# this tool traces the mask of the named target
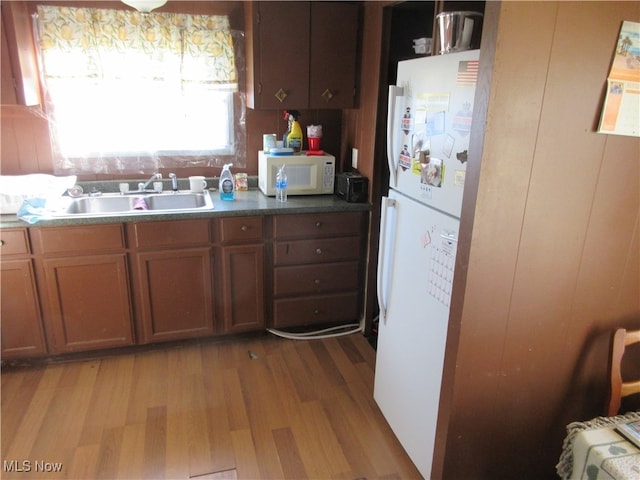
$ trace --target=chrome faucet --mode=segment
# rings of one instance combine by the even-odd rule
[[[162,178],[162,174],[160,173],[155,173],[145,182],[140,182],[138,185],[138,189],[140,192],[145,191],[148,186],[156,179],[161,180]]]
[[[178,190],[178,182],[177,177],[175,173],[169,173],[169,175],[168,175],[171,180],[172,190],[175,192],[179,191]]]

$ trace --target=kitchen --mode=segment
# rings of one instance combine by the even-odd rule
[[[478,91],[484,102],[486,120],[483,131],[473,131],[461,224],[457,266],[464,274],[455,278],[441,401],[441,408],[432,478],[552,478],[567,422],[594,418],[602,409],[609,334],[615,327],[639,328],[638,167],[639,147],[637,139],[595,134],[603,88],[621,20],[640,21],[637,2],[489,2],[485,10]],[[377,142],[376,119],[384,118],[385,103],[378,96],[386,91],[386,79],[361,74],[359,107],[341,111],[339,134],[325,133],[326,139],[339,138],[339,143],[324,145],[327,150],[336,152],[342,167],[349,164],[351,148],[359,149],[358,170],[370,179],[377,178],[384,165]],[[381,37],[388,20],[384,2],[364,2],[361,71],[379,71],[384,50]],[[247,151],[260,150],[263,131],[283,132],[280,111],[247,118]],[[26,165],[7,166],[4,131],[2,172],[15,174],[51,171],[46,159],[32,154]],[[369,268],[364,316],[374,317],[375,269]],[[332,126],[334,113],[310,113],[315,123]],[[33,141],[20,147],[32,150],[43,142],[36,134]],[[381,194],[372,181],[370,199]],[[373,228],[371,245],[378,244]],[[377,224],[375,208],[370,225]]]

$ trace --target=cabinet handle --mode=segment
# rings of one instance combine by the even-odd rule
[[[313,311],[314,315],[318,315],[320,314],[320,310],[317,309]]]
[[[317,248],[315,253],[319,255],[322,254],[322,250],[319,248]]]
[[[314,282],[315,285],[319,285],[321,281],[319,280],[321,279],[315,279]]]
[[[0,240],[0,246],[2,246],[6,243],[5,242],[4,240]]]
[[[243,232],[248,230],[248,227],[246,225],[242,225],[241,228],[241,229]]]
[[[328,103],[333,97],[334,96],[332,92],[328,89],[327,89],[322,93],[321,97]]]
[[[318,229],[319,228],[322,226],[322,223],[319,221],[317,221],[315,225]]]
[[[280,102],[281,103],[285,100],[288,95],[281,87],[275,94],[275,96]]]

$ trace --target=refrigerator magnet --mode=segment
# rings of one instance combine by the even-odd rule
[[[452,129],[462,136],[466,136],[470,133],[472,120],[472,107],[470,102],[465,102],[462,107],[455,115],[453,119]]]
[[[445,157],[450,158],[452,153],[455,142],[455,139],[449,134],[447,134],[443,147],[443,153],[447,156]]]
[[[428,185],[434,187],[441,187],[444,174],[444,167],[443,162],[441,159],[430,157],[428,163],[421,164],[421,176],[420,183]]]
[[[412,159],[411,154],[409,150],[408,145],[405,144],[402,149],[399,155],[399,161],[398,163],[404,172],[405,171],[410,168],[411,168],[411,163]]]
[[[408,135],[413,129],[414,122],[412,113],[411,112],[411,107],[406,107],[401,120],[401,129],[405,135]]]

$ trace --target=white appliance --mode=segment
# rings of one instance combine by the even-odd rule
[[[284,164],[287,177],[287,195],[302,195],[333,194],[335,178],[335,157],[329,154],[319,155],[273,155],[265,154],[264,151],[259,151],[258,176],[258,186],[265,195],[275,196],[275,186],[277,171]]]
[[[469,51],[398,62],[397,86],[389,86],[388,140],[388,159],[390,171],[389,196],[382,199],[377,289],[380,310],[374,392],[374,398],[397,437],[422,475],[428,479],[431,473],[457,242],[478,63],[479,50]]]

